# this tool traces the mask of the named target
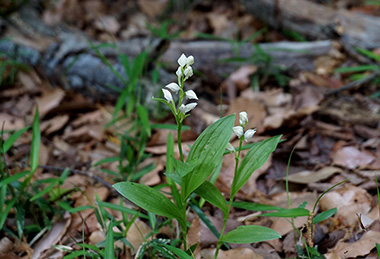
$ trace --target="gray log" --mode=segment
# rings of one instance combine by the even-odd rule
[[[274,28],[279,29],[288,29],[293,30],[312,39],[330,39],[334,37],[340,38],[343,44],[348,44],[351,46],[357,46],[372,49],[380,46],[380,18],[352,12],[341,9],[336,10],[330,7],[303,0],[240,0],[243,4],[248,12]]]

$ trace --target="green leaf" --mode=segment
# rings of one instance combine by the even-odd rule
[[[197,160],[197,164],[192,171],[182,178],[182,188],[181,197],[184,202],[189,195],[203,183],[213,171],[216,166],[220,163],[226,146],[230,139],[235,119],[235,114],[223,118],[210,125],[205,131],[204,130],[194,143],[188,155],[186,163],[190,163]]]
[[[111,203],[107,202],[99,202],[99,206],[100,205],[107,208],[115,210],[126,213],[133,215],[137,215],[141,218],[146,219],[148,219],[148,216],[138,211],[136,211],[132,209],[125,207],[124,206]]]
[[[138,113],[143,130],[145,130],[146,135],[149,137],[151,136],[151,130],[149,118],[147,110],[143,105],[138,104],[137,107],[137,113]]]
[[[261,211],[278,210],[283,210],[285,209],[280,207],[269,205],[256,203],[246,202],[241,201],[239,202],[233,202],[232,204],[234,207],[252,211]]]
[[[378,256],[380,259],[380,246],[377,242],[376,244],[376,247]]]
[[[206,181],[198,187],[194,192],[201,196],[204,199],[210,203],[221,209],[223,213],[225,218],[228,217],[228,211],[227,204],[223,196],[219,190],[211,183],[208,181]]]
[[[379,70],[380,67],[377,65],[362,65],[360,66],[351,67],[346,67],[338,68],[334,70],[334,73],[346,73],[357,72],[361,72],[370,71]]]
[[[172,252],[180,258],[183,259],[191,259],[193,258],[184,251],[180,249],[170,245],[165,244],[161,245],[163,246],[167,249]]]
[[[121,194],[128,199],[133,202],[140,207],[155,214],[163,216],[170,218],[177,218],[180,222],[185,223],[178,209],[165,195],[154,189],[150,187],[143,185],[131,182],[114,183],[113,187]]]
[[[14,133],[4,142],[3,146],[3,150],[0,151],[4,153],[4,154],[8,152],[8,151],[17,139],[25,132],[31,127],[28,126]]]
[[[241,188],[249,179],[254,171],[261,167],[268,159],[270,154],[275,150],[281,138],[281,135],[279,135],[257,143],[249,150],[239,166],[232,183],[230,197],[234,197]]]
[[[261,215],[261,216],[274,217],[294,217],[309,216],[309,210],[302,208],[293,208],[291,209],[286,209],[275,212],[267,213]]]
[[[114,251],[114,244],[113,229],[114,223],[112,220],[109,224],[106,236],[105,254],[105,257],[103,258],[111,259],[115,258]]]
[[[362,54],[363,54],[370,58],[379,62],[380,62],[380,55],[378,55],[373,52],[366,49],[361,48],[357,47],[356,50]]]
[[[261,226],[253,225],[248,225],[244,226],[240,226],[234,230],[231,231],[222,237],[221,241],[232,243],[241,244],[252,243],[281,238],[281,235],[279,234],[275,231],[269,228]]]
[[[16,181],[21,178],[26,176],[31,172],[29,171],[25,171],[18,173],[9,177],[8,177],[0,182],[0,188],[1,188],[6,185],[15,181]]]
[[[53,189],[55,185],[59,182],[59,179],[53,179],[56,180],[41,191],[35,195],[29,200],[32,201],[33,201],[41,197]]]
[[[39,128],[39,115],[38,108],[37,106],[35,113],[32,130],[32,141],[31,146],[30,163],[32,175],[34,173],[38,166],[39,152],[40,148],[41,136]]]
[[[325,220],[335,214],[336,214],[337,210],[337,208],[334,208],[330,209],[319,214],[313,218],[313,224],[316,224],[320,222]]]

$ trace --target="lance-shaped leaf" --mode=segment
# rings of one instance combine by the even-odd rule
[[[275,212],[266,213],[261,215],[261,216],[276,217],[294,217],[309,216],[310,212],[309,210],[302,208],[293,208],[289,209],[286,209]]]
[[[221,209],[223,213],[225,218],[228,217],[228,211],[227,204],[223,196],[216,186],[209,182],[210,181],[206,181],[198,187],[194,192],[210,203]]]
[[[234,113],[217,121],[208,127],[197,139],[194,143],[188,155],[186,163],[190,163],[193,161],[197,161],[194,169],[183,177],[182,182],[182,189],[181,196],[183,201],[197,188],[202,184],[213,171],[214,169],[220,162],[224,153],[225,148],[230,139],[235,118]]]
[[[181,223],[185,223],[178,209],[166,196],[155,189],[147,186],[131,182],[122,182],[112,185],[116,190],[125,197],[140,207],[150,212],[163,216],[170,218],[174,218],[178,219]]]
[[[275,231],[269,228],[263,226],[253,225],[248,225],[244,226],[240,226],[234,230],[231,231],[224,235],[220,241],[223,242],[233,243],[240,244],[252,243],[281,238],[281,235]]]
[[[270,154],[276,149],[277,145],[280,141],[281,135],[279,135],[269,139],[259,142],[252,146],[252,147],[247,153],[240,165],[233,180],[231,191],[231,197],[234,197],[240,189],[249,179],[254,171],[261,167],[268,159]]]

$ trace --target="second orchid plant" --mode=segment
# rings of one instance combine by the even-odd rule
[[[168,184],[171,189],[172,200],[156,189],[145,185],[131,182],[123,182],[115,184],[114,188],[125,197],[140,207],[154,214],[177,220],[181,233],[181,238],[184,250],[168,244],[162,245],[168,250],[181,258],[193,258],[193,246],[189,248],[186,239],[189,224],[187,219],[190,196],[198,195],[221,210],[224,216],[224,223],[220,234],[216,234],[218,241],[215,256],[217,258],[222,243],[252,243],[281,237],[278,233],[267,227],[252,225],[241,226],[227,233],[225,231],[232,203],[237,193],[249,179],[253,172],[262,166],[276,148],[280,140],[281,135],[270,138],[253,144],[245,156],[241,157],[242,144],[254,135],[257,130],[251,129],[245,130],[248,123],[248,114],[242,111],[239,115],[239,126],[234,127],[235,114],[224,117],[215,122],[204,130],[193,144],[185,160],[182,150],[181,139],[181,133],[183,120],[190,115],[190,111],[196,107],[198,98],[194,91],[190,90],[184,91],[184,82],[194,74],[191,65],[194,65],[194,57],[182,54],[178,60],[179,67],[176,72],[178,83],[171,83],[165,86],[162,90],[164,98],[152,98],[167,105],[175,117],[177,125],[177,135],[180,160],[174,159],[173,140],[170,134],[168,142],[166,173]],[[235,171],[228,202],[220,191],[208,179],[213,172],[221,163],[226,149],[235,154]],[[234,148],[229,142],[233,133],[240,139],[238,148]],[[178,94],[177,104],[172,94]]]

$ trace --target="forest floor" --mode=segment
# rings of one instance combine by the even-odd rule
[[[254,143],[279,134],[283,135],[283,140],[264,165],[256,171],[236,196],[236,200],[288,208],[288,198],[293,209],[302,206],[311,211],[320,194],[344,180],[349,180],[326,193],[316,206],[316,214],[336,208],[336,213],[315,225],[313,242],[320,254],[328,258],[377,258],[376,244],[380,238],[379,204],[376,177],[380,172],[380,84],[378,78],[348,90],[340,90],[352,81],[368,76],[372,70],[336,70],[342,68],[363,66],[335,43],[334,50],[315,59],[314,70],[290,72],[280,66],[263,65],[258,61],[243,64],[235,71],[220,78],[206,71],[195,71],[194,76],[185,83],[187,89],[193,89],[199,98],[198,105],[184,122],[187,127],[181,136],[186,157],[190,147],[202,131],[222,116],[245,111],[248,115],[248,128],[256,128],[257,132],[248,143]],[[9,66],[2,73],[2,85],[0,89],[0,120],[3,131],[2,137],[5,142],[12,132],[32,125],[36,107],[39,111],[41,139],[38,162],[39,166],[27,188],[29,200],[24,202],[24,218],[20,221],[20,208],[11,209],[0,232],[0,258],[61,258],[75,251],[84,250],[77,244],[95,245],[105,240],[106,231],[96,211],[106,210],[117,219],[123,218],[123,213],[104,204],[121,204],[120,196],[111,186],[118,181],[135,181],[150,186],[161,186],[163,191],[170,192],[164,173],[166,169],[167,141],[169,134],[176,135],[175,127],[163,126],[168,124],[175,125],[174,117],[162,107],[152,111],[162,104],[146,104],[150,119],[150,136],[141,147],[134,141],[141,136],[134,129],[135,114],[124,116],[128,112],[123,109],[117,115],[125,119],[115,121],[113,115],[116,102],[101,102],[54,84],[34,67]],[[128,1],[95,1],[60,0],[44,6],[41,16],[47,25],[64,23],[85,33],[91,38],[103,42],[112,42],[138,37],[159,36],[186,42],[202,39],[227,40],[239,48],[241,42],[255,43],[288,41],[296,42],[303,36],[272,30],[246,12],[238,1],[153,1],[146,0]],[[295,218],[292,226],[288,217],[260,217],[264,212],[233,208],[228,221],[227,231],[242,225],[256,224],[269,227],[279,233],[283,238],[247,245],[231,244],[231,250],[220,252],[220,258],[285,258],[306,256],[298,248],[305,246],[294,227],[307,238],[307,216]],[[30,128],[19,137],[2,157],[2,180],[25,170],[29,166],[33,132]],[[196,258],[212,258],[218,240],[196,213],[190,211],[192,223],[188,235],[190,244],[200,243],[195,253]],[[126,238],[131,247],[118,243],[118,258],[133,258],[152,230],[150,220],[140,218],[131,225]],[[218,179],[215,184],[225,197],[229,197],[235,167],[233,154],[228,154],[224,158]],[[207,203],[201,209],[219,232],[223,223],[223,216],[219,209]],[[350,11],[378,15],[379,6],[354,6]],[[6,194],[0,208],[2,213],[13,198],[6,185],[0,185],[1,193]],[[154,233],[155,238],[172,235],[170,227],[166,226]],[[32,202],[29,198],[48,188],[53,181],[55,185]],[[379,66],[380,49],[371,50],[379,59],[370,65]],[[62,182],[50,179],[61,179],[65,167],[71,170]],[[161,63],[160,67],[175,75],[175,71]],[[137,207],[124,200],[125,206],[137,211]],[[236,147],[240,142],[235,136],[230,142]],[[8,59],[0,58],[1,65]],[[308,258],[318,258],[310,253]],[[179,158],[178,148],[174,157]]]

